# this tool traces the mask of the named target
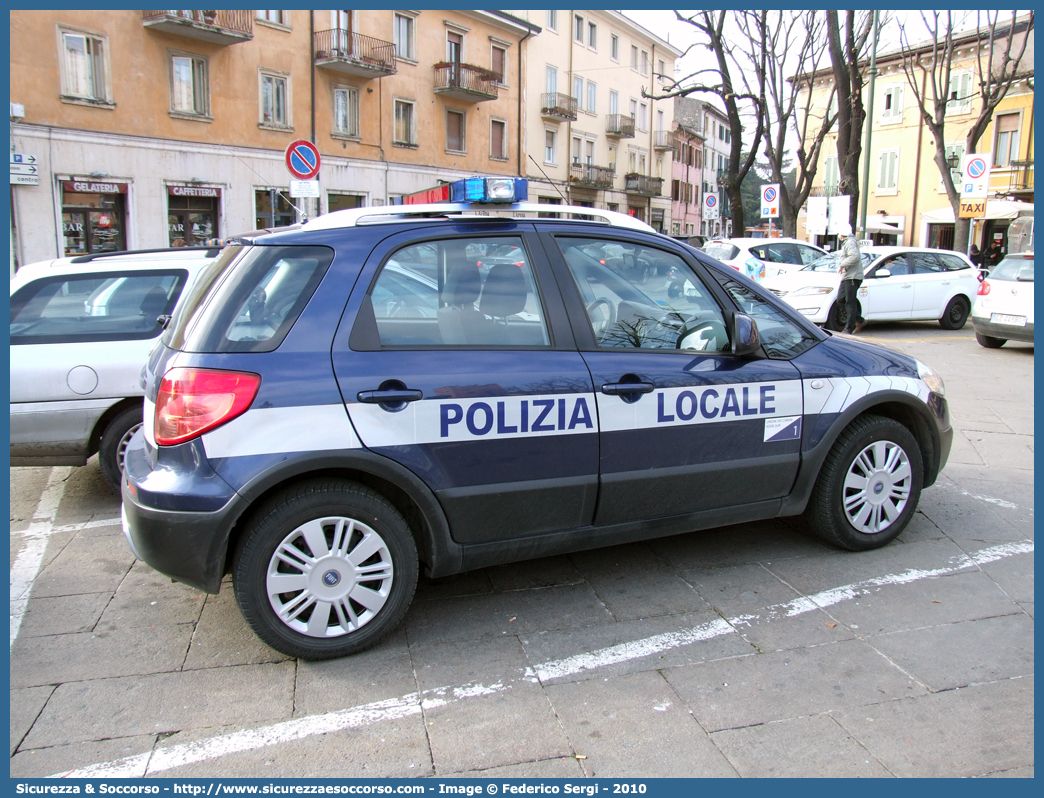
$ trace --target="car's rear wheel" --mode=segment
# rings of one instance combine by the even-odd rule
[[[272,498],[254,514],[245,528],[232,560],[235,597],[245,619],[257,635],[271,647],[290,656],[312,660],[329,659],[359,652],[377,643],[400,623],[410,604],[417,584],[419,566],[416,546],[406,520],[386,499],[366,487],[344,480],[329,479],[298,484]]]
[[[939,322],[943,329],[952,330],[957,330],[962,329],[965,325],[970,312],[970,304],[966,298],[962,296],[958,296],[953,298],[947,306],[945,311]]]
[[[838,438],[824,462],[805,512],[805,520],[819,537],[839,547],[854,551],[870,550],[884,545],[899,535],[909,522],[916,509],[923,481],[923,465],[919,446],[911,431],[896,421],[881,416],[867,415],[856,419]]]
[[[140,406],[128,408],[120,412],[106,427],[102,434],[99,450],[99,463],[103,477],[110,486],[119,491],[122,478],[125,453],[130,440],[143,423],[143,411]]]
[[[1007,339],[1002,339],[984,335],[980,333],[976,333],[976,340],[982,347],[994,349],[1002,347],[1005,344]]]

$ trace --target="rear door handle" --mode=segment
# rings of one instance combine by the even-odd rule
[[[404,389],[392,389],[390,390],[375,390],[361,391],[357,394],[357,398],[360,403],[377,404],[392,404],[405,403],[415,401],[422,399],[423,395],[422,391],[418,390]]]
[[[637,393],[642,394],[649,393],[655,390],[655,384],[646,382],[639,382],[629,383],[620,383],[604,384],[600,387],[603,394],[616,396]]]

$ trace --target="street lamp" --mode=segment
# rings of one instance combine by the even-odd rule
[[[952,152],[946,161],[951,171],[955,170],[959,167],[960,163],[960,156],[956,152]]]

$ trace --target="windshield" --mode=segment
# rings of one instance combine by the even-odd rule
[[[1034,258],[1019,257],[1008,257],[1001,261],[989,274],[989,280],[1015,280],[1025,282],[1034,282]]]
[[[837,271],[837,263],[840,252],[832,252],[824,255],[803,268],[801,271],[810,272],[824,272],[833,273]],[[864,270],[866,270],[874,260],[875,256],[869,253],[861,252],[861,257]]]

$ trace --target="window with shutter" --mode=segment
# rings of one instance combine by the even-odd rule
[[[882,151],[879,157],[879,178],[876,194],[881,195],[893,195],[897,193],[897,182],[899,149],[890,149]]]
[[[1010,113],[996,116],[996,139],[994,149],[994,166],[1001,167],[1009,167],[1012,161],[1019,159],[1020,134],[1019,129],[1019,113]]]
[[[950,78],[948,92],[948,100],[946,108],[946,115],[970,113],[971,104],[972,73],[968,71],[954,72]]]

